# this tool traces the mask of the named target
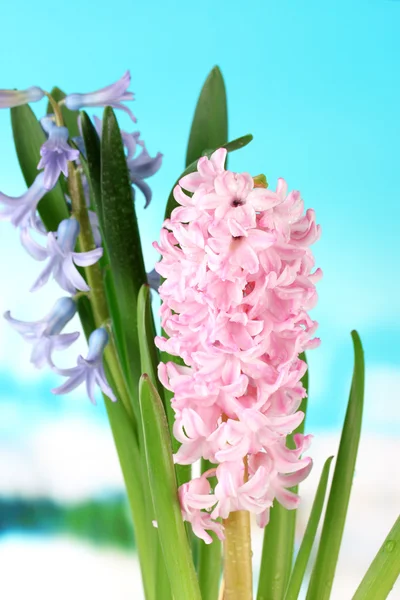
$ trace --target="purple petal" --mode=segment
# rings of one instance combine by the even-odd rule
[[[103,248],[97,248],[88,252],[74,253],[72,254],[73,260],[75,264],[82,267],[86,267],[90,266],[94,264],[102,257],[103,253]]]
[[[46,248],[44,248],[31,237],[30,231],[27,227],[23,227],[20,232],[20,239],[23,246],[27,251],[35,260],[42,261],[48,257],[48,253]]]
[[[141,190],[145,197],[145,204],[144,208],[147,208],[151,201],[152,197],[152,191],[148,184],[146,183],[142,180],[131,179],[132,183]]]
[[[30,289],[31,293],[36,291],[45,285],[48,281],[52,273],[56,263],[54,258],[52,258],[36,280],[32,287]]]
[[[72,372],[67,381],[66,381],[61,385],[56,388],[54,388],[50,391],[54,394],[59,395],[68,393],[77,388],[85,379],[86,374],[84,369],[80,367],[76,367],[70,370]]]
[[[90,291],[89,287],[83,278],[77,270],[73,262],[72,258],[73,254],[69,254],[65,258],[62,263],[62,273],[65,277],[59,279],[58,282],[64,289],[71,290],[71,285],[75,290],[86,291]]]

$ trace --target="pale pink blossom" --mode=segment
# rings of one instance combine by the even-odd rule
[[[304,211],[304,203],[298,191],[289,192],[283,179],[278,180],[276,191],[254,186],[254,179],[247,173],[233,173],[224,169],[226,150],[220,149],[209,158],[200,158],[196,172],[182,178],[173,195],[179,205],[164,223],[159,242],[153,245],[163,255],[155,270],[165,279],[159,290],[163,303],[160,312],[164,335],[156,337],[156,344],[162,350],[183,359],[184,366],[171,362],[160,364],[158,372],[161,383],[174,393],[171,402],[175,415],[173,433],[181,445],[173,460],[179,464],[192,464],[202,457],[216,464],[215,469],[180,487],[179,494],[183,517],[192,524],[194,533],[208,543],[212,540],[206,530],[213,530],[222,538],[222,525],[214,519],[227,517],[234,510],[248,510],[255,514],[261,527],[268,523],[270,509],[276,501],[288,508],[296,508],[300,498],[289,490],[307,477],[312,465],[311,459],[302,456],[309,446],[311,436],[294,435],[295,449],[287,448],[287,437],[298,428],[304,417],[299,408],[306,393],[301,381],[307,367],[298,355],[320,344],[315,334],[318,324],[308,314],[317,301],[316,285],[322,274],[319,268],[314,271],[314,258],[310,247],[321,235],[312,209]],[[217,482],[213,490],[208,479],[215,475]]]

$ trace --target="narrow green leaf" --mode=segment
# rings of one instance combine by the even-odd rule
[[[144,491],[144,485],[142,473],[142,462],[137,443],[136,435],[128,415],[122,402],[118,401],[114,403],[105,397],[105,403],[124,479],[134,524],[137,545],[144,587],[147,600],[159,600],[155,593],[154,570],[153,537],[152,525],[148,518],[148,505]]]
[[[318,551],[311,577],[306,600],[328,600],[330,596],[344,528],[351,490],[360,436],[363,409],[364,389],[364,356],[360,338],[356,331],[351,332],[354,348],[354,367],[350,395],[334,473]]]
[[[28,188],[32,185],[38,174],[37,166],[40,160],[40,148],[47,139],[37,119],[29,105],[24,105],[11,109],[11,120],[14,139],[17,154],[22,173]],[[59,223],[64,219],[69,217],[69,213],[60,183],[57,183],[55,187],[43,197],[38,206],[38,210],[41,217],[47,230],[52,231],[56,231]]]
[[[94,208],[99,219],[100,231],[104,231],[103,213],[101,191],[101,151],[100,140],[96,130],[92,122],[86,112],[81,112],[81,118],[82,136],[84,141],[86,153],[86,157],[81,157],[81,162],[86,176],[88,180],[91,198]]]
[[[61,111],[64,123],[68,130],[70,138],[77,137],[81,135],[79,130],[78,123],[79,111],[71,111],[64,105],[61,106]],[[54,100],[58,103],[66,97],[66,95],[59,87],[54,87],[50,93]],[[47,114],[51,114],[54,112],[50,102],[49,101],[47,108]]]
[[[288,583],[292,567],[294,548],[297,511],[286,509],[276,501],[270,512],[270,521],[265,529],[259,579],[257,600],[282,600]],[[301,381],[307,393],[301,404],[300,409],[306,414],[309,386],[309,375],[308,368]],[[294,434],[304,432],[305,418],[292,436],[288,436],[287,445],[290,449],[295,447],[293,439]],[[300,358],[306,362],[305,354],[301,353]],[[299,486],[295,486],[292,491],[297,492]]]
[[[188,166],[176,181],[170,193],[167,203],[165,214],[165,218],[169,218],[170,215],[173,209],[178,205],[175,200],[173,195],[174,187],[178,184],[180,179],[184,176],[195,171],[197,167],[197,160]],[[223,145],[221,146],[227,149],[228,153],[240,149],[244,147],[252,141],[253,137],[251,134],[248,134]],[[209,157],[215,150],[215,149],[207,151],[205,155]]]
[[[147,281],[142,252],[138,225],[134,206],[132,186],[129,177],[124,149],[119,127],[114,113],[111,108],[107,107],[104,112],[101,148],[101,182],[104,229],[104,239],[109,258],[121,320],[124,346],[128,362],[128,371],[126,375],[131,393],[136,395],[138,382],[141,374],[139,356],[139,345],[137,325],[137,298],[141,285]]]
[[[186,157],[186,167],[201,157],[204,150],[211,148],[218,148],[227,143],[228,139],[228,126],[227,103],[225,85],[220,69],[216,65],[209,74],[204,84],[199,97],[192,123]]]
[[[158,393],[147,374],[143,374],[140,380],[139,393],[147,464],[160,540],[169,577],[174,600],[201,600],[200,592],[178,500],[175,473],[172,457],[172,451],[168,427],[162,402]]]
[[[197,567],[200,590],[203,600],[217,600],[218,598],[222,567],[222,544],[215,534],[210,532],[213,539],[212,544],[205,544],[203,540],[196,539],[198,544],[197,549],[198,556],[197,560],[198,569]],[[201,472],[203,473],[217,466],[202,458],[201,463]],[[216,477],[209,478],[212,490],[216,488],[217,481]]]
[[[326,492],[329,476],[330,467],[333,457],[329,457],[325,462],[312,508],[305,533],[298,553],[296,559],[285,597],[285,600],[297,600],[304,577],[311,553],[323,508]]]
[[[137,309],[137,314],[140,354],[141,366],[141,371],[147,373],[162,399],[164,389],[159,381],[157,373],[157,368],[160,361],[159,354],[154,342],[155,332],[151,304],[150,289],[149,285],[144,284],[139,291]]]
[[[352,600],[383,600],[387,598],[395,583],[400,574],[400,517],[399,517],[386,538],[364,577]]]

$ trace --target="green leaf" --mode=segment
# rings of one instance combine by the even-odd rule
[[[138,297],[137,314],[140,354],[141,366],[141,370],[149,376],[151,381],[158,391],[162,398],[164,389],[158,379],[157,372],[157,368],[160,361],[159,354],[154,342],[155,333],[150,300],[150,289],[149,285],[145,284],[141,287]]]
[[[265,529],[260,571],[257,600],[282,600],[284,596],[291,572],[293,559],[295,538],[295,530],[297,511],[293,510],[288,510],[277,502],[270,511],[270,521]],[[308,368],[301,381],[307,393],[301,404],[300,409],[306,414],[309,386],[309,375]],[[294,433],[304,433],[305,417]],[[288,437],[287,445],[290,449],[295,447],[293,435]],[[301,353],[300,358],[306,362],[305,354]],[[297,492],[299,486],[295,486],[292,491]]]
[[[14,139],[17,154],[22,173],[28,188],[32,185],[38,174],[37,166],[40,160],[40,148],[47,139],[37,119],[29,105],[24,105],[11,109],[11,120]],[[60,183],[57,183],[55,187],[43,197],[38,206],[38,210],[41,217],[47,230],[52,231],[56,231],[59,224],[62,220],[68,218],[69,214],[65,199]]]
[[[107,107],[104,112],[101,151],[101,185],[104,226],[104,239],[109,258],[121,320],[124,347],[128,363],[128,370],[126,376],[130,389],[130,393],[136,396],[138,382],[141,374],[139,356],[139,345],[137,323],[137,298],[141,285],[147,281],[140,240],[139,230],[133,200],[133,193],[126,162],[126,158],[119,128],[116,118],[112,109]]]
[[[333,457],[329,457],[326,461],[324,465],[316,494],[307,526],[294,566],[285,597],[285,600],[297,600],[301,587],[310,557],[316,534],[323,508],[329,476],[330,467]]]
[[[386,538],[354,595],[353,600],[382,600],[386,599],[400,574],[400,517],[399,517]]]
[[[227,143],[228,139],[228,126],[227,103],[225,85],[220,69],[216,65],[209,74],[204,84],[197,103],[191,129],[186,156],[186,166],[198,160],[206,149],[213,148],[218,148]]]
[[[101,190],[101,152],[100,139],[94,126],[86,112],[81,112],[81,118],[82,136],[84,141],[86,153],[86,157],[80,157],[83,168],[88,181],[91,199],[94,208],[99,219],[100,230],[103,234],[104,229],[103,212]]]
[[[79,111],[71,111],[64,105],[61,106],[61,111],[64,123],[67,128],[69,132],[69,137],[77,137],[81,135],[79,130],[78,123]],[[59,87],[54,87],[50,93],[54,100],[58,103],[66,97],[66,95]],[[49,101],[47,108],[47,114],[53,114],[53,108]]]
[[[198,545],[197,549],[198,555],[198,576],[200,589],[203,600],[218,600],[219,588],[222,566],[222,544],[213,532],[209,532],[214,541],[210,544],[205,544],[203,540],[196,538]],[[207,460],[201,459],[201,472],[203,473],[217,466]],[[216,488],[217,481],[216,477],[209,478],[212,490]]]
[[[169,577],[174,600],[200,600],[201,597],[179,504],[169,431],[162,402],[158,393],[147,374],[143,374],[140,380],[139,393],[147,464],[154,506],[158,527],[159,536]]]
[[[197,170],[197,160],[188,166],[176,181],[170,193],[167,203],[165,214],[165,218],[169,218],[172,211],[178,205],[174,198],[173,193],[175,187],[179,182],[180,179],[186,175],[193,172]],[[227,149],[228,153],[240,149],[244,147],[252,141],[253,137],[251,134],[248,134],[223,145],[221,146]],[[209,157],[215,150],[215,149],[207,151],[205,155]]]
[[[143,460],[139,452],[136,435],[130,419],[122,402],[118,401],[114,403],[105,397],[105,403],[124,479],[134,524],[136,540],[139,554],[139,559],[145,592],[147,600],[158,600],[155,594],[154,569],[153,538],[152,525],[148,518],[147,502],[143,484],[142,465]]]
[[[330,596],[344,528],[354,473],[361,429],[364,393],[364,356],[360,338],[356,331],[352,331],[352,336],[355,360],[350,395],[334,473],[318,551],[311,577],[307,595],[307,600],[328,600]]]

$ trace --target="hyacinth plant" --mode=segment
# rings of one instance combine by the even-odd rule
[[[150,204],[152,193],[146,180],[161,167],[162,154],[150,155],[138,132],[120,131],[114,110],[124,110],[134,123],[137,119],[125,103],[132,100],[129,71],[119,81],[95,92],[66,94],[56,87],[49,93],[36,86],[23,91],[0,90],[0,108],[10,108],[15,147],[28,189],[17,199],[0,193],[0,217],[18,228],[22,245],[33,258],[46,264],[31,288],[33,293],[53,277],[63,292],[50,313],[35,322],[22,322],[7,312],[4,317],[32,346],[31,360],[35,367],[52,369],[61,379],[53,393],[62,395],[84,384],[90,401],[96,402],[96,387],[102,391],[126,487],[147,600],[251,600],[256,585],[257,600],[296,600],[301,592],[309,600],[324,600],[330,597],[346,517],[361,428],[364,384],[363,350],[357,332],[352,332],[355,360],[350,396],[333,476],[328,493],[331,458],[326,459],[305,533],[294,561],[296,510],[300,501],[299,486],[312,469],[312,458],[306,454],[313,436],[304,434],[308,394],[308,375],[305,352],[318,346],[317,325],[308,312],[317,304],[316,285],[323,273],[315,266],[311,248],[321,235],[313,209],[305,209],[301,195],[280,178],[275,191],[269,188],[266,176],[228,171],[228,154],[251,142],[251,134],[229,142],[225,86],[217,66],[208,76],[197,103],[187,148],[186,168],[173,187],[166,205],[165,219],[158,241],[153,244],[162,256],[150,275],[145,270],[135,208],[136,197]],[[355,600],[386,598],[398,575],[400,559],[400,521],[396,522],[354,596]],[[88,343],[88,352],[68,368],[58,368],[55,353],[73,345],[80,333],[62,333],[77,312]],[[265,530],[258,582],[253,582],[251,528],[255,525]],[[158,336],[150,301],[150,285],[161,296],[161,329]],[[47,112],[39,121],[28,104],[47,98]],[[104,107],[103,119],[90,118],[85,109]],[[318,543],[316,537],[327,494],[328,498]]]

